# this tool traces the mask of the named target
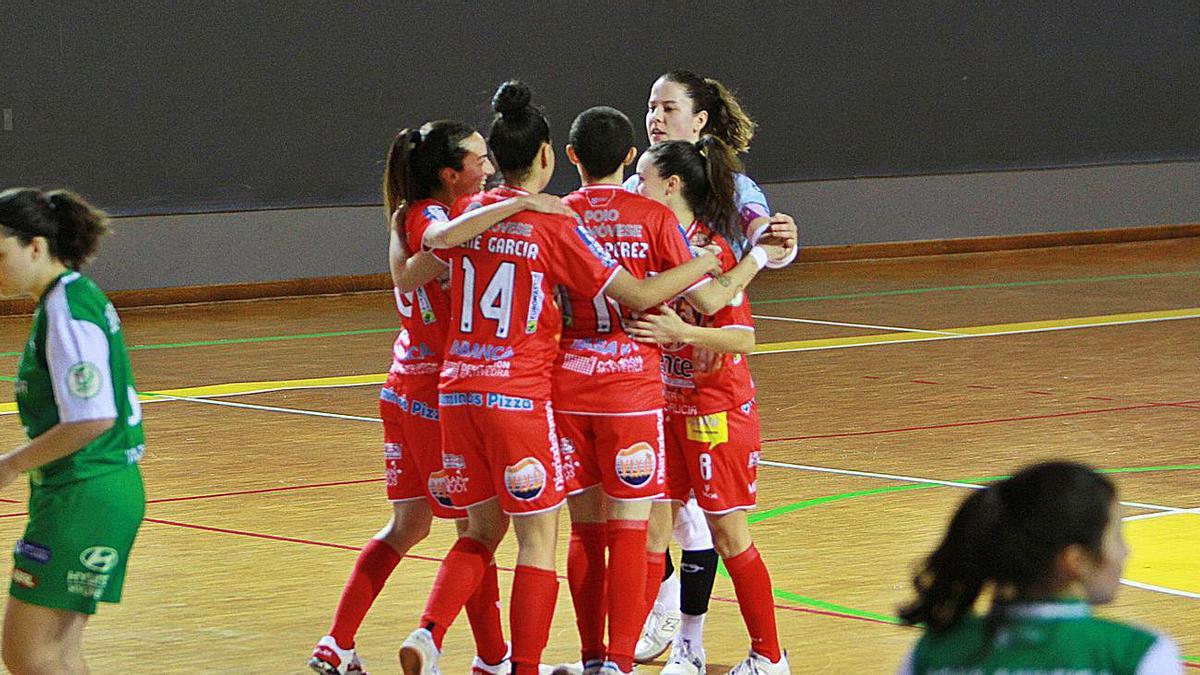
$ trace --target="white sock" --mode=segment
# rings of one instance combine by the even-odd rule
[[[655,603],[655,610],[660,612],[669,611],[678,611],[680,607],[680,578],[677,570],[673,574],[661,583]]]
[[[680,630],[675,640],[687,639],[694,648],[703,648],[703,630],[706,614],[696,615],[682,614]]]

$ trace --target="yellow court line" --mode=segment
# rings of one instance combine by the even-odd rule
[[[911,342],[957,339],[1142,323],[1182,319],[1200,318],[1200,308],[1181,309],[1106,315],[970,327],[938,329],[954,335],[931,335],[927,332],[908,331],[837,338],[769,343],[757,345],[754,354],[779,353]],[[197,398],[229,396],[285,390],[380,384],[386,381],[387,373],[378,374],[287,380],[219,384],[140,393],[139,397],[142,402],[153,402],[169,400],[168,396]],[[16,413],[16,402],[0,403],[0,415]]]
[[[930,335],[928,331],[909,331],[844,337],[759,344],[753,353],[780,353],[868,346],[896,343],[934,341],[1042,332],[1186,319],[1200,318],[1200,308],[1184,308],[1180,309],[1116,314],[968,327],[945,328],[936,330],[953,335]]]

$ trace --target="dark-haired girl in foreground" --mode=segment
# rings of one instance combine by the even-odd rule
[[[558,512],[567,494],[551,405],[551,377],[563,316],[552,294],[562,284],[585,297],[607,296],[635,310],[645,310],[677,294],[717,267],[715,258],[707,253],[652,278],[638,279],[620,267],[581,223],[570,217],[521,211],[460,246],[435,253],[451,272],[451,322],[439,387],[444,468],[455,481],[454,505],[467,509],[467,526],[443,561],[418,628],[404,641],[399,658],[406,675],[435,673],[443,635],[479,583],[511,516],[519,547],[510,604],[513,674],[537,673],[557,599],[556,553]],[[543,190],[555,168],[548,122],[541,111],[530,104],[531,91],[516,81],[502,84],[492,101],[496,113],[488,140],[506,183],[455,204],[454,215]]]
[[[926,632],[898,670],[903,674],[986,675],[994,673],[1106,673],[1113,675],[1161,675],[1181,672],[1178,649],[1170,639],[1155,632],[1091,616],[1091,605],[1109,603],[1116,593],[1128,551],[1123,536],[1115,487],[1107,478],[1082,465],[1064,462],[1037,464],[968,497],[957,510],[941,543],[923,563],[913,581],[918,596],[899,611],[905,623],[926,625]],[[992,595],[991,610],[982,617],[971,611],[982,592]]]
[[[99,602],[119,603],[131,547],[144,515],[145,497],[138,462],[145,452],[140,409],[118,315],[101,290],[77,270],[93,256],[107,227],[107,216],[70,191],[45,191],[23,188],[0,192],[0,295],[29,295],[37,300],[31,333],[21,357],[14,387],[21,420],[30,441],[0,456],[0,488],[29,472],[29,521],[15,547],[12,577],[3,630],[3,662],[13,674],[75,674],[88,672],[82,651],[82,631]]]

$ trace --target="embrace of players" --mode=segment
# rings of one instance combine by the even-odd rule
[[[318,642],[308,665],[326,674],[363,672],[353,642],[364,615],[405,552],[428,533],[433,516],[456,520],[458,538],[445,557],[421,615],[398,653],[404,673],[436,673],[444,635],[464,609],[476,642],[473,673],[537,673],[553,617],[559,584],[555,563],[559,512],[565,501],[572,520],[567,573],[581,641],[581,661],[561,667],[562,672],[628,673],[663,574],[662,527],[670,534],[672,506],[720,486],[727,499],[704,503],[744,601],[768,600],[746,618],[753,649],[734,672],[789,672],[775,632],[769,577],[749,538],[744,509],[753,507],[758,434],[754,395],[745,356],[755,344],[745,287],[764,265],[783,266],[796,256],[796,228],[789,216],[769,216],[763,200],[745,201],[736,149],[715,136],[655,144],[638,162],[633,189],[621,185],[636,156],[633,126],[621,112],[601,106],[581,112],[570,128],[566,155],[579,172],[581,188],[562,199],[543,193],[557,162],[548,121],[520,81],[501,84],[493,99],[494,118],[486,140],[467,125],[442,120],[397,133],[390,152],[383,186],[389,217],[389,254],[401,327],[388,380],[380,398],[391,521],[362,549],[337,606],[329,633]],[[518,544],[507,642],[501,628],[494,551],[511,526]],[[483,183],[498,168],[504,181],[480,193]],[[703,658],[699,643],[683,656]]]

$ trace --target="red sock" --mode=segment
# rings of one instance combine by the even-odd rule
[[[355,636],[367,612],[401,558],[394,548],[382,540],[371,539],[361,550],[343,590],[329,632],[342,649],[353,648]]]
[[[772,585],[766,566],[755,546],[751,544],[747,550],[723,561],[733,582],[740,610],[751,639],[751,646],[754,652],[775,662],[779,661],[781,654],[776,625]]]
[[[443,639],[447,630],[478,586],[493,558],[492,551],[483,543],[467,537],[460,537],[451,548],[440,567],[421,618],[421,626],[430,630],[436,646],[441,649]]]
[[[474,594],[468,599],[465,607],[475,641],[477,654],[487,665],[497,665],[506,657],[508,646],[504,639],[500,613],[497,569],[494,560],[486,568]]]
[[[608,581],[612,588],[621,590],[608,595],[609,641],[607,660],[614,662],[622,672],[632,671],[635,647],[641,632],[644,616],[637,603],[628,602],[629,597],[645,597],[644,586],[648,580],[648,566],[643,561],[646,554],[647,524],[646,520],[611,520],[607,522],[608,568]],[[665,562],[665,554],[657,567],[657,578],[661,578]],[[659,586],[657,580],[653,585],[655,597]]]
[[[605,523],[595,523],[572,523],[568,550],[567,575],[576,617],[576,621],[581,643],[582,662],[605,658],[604,630],[606,614],[605,573]]]
[[[644,583],[643,601],[638,621],[639,625],[643,624],[650,613],[657,598],[658,591],[666,565],[666,551],[658,552],[646,551],[646,577]]]
[[[518,565],[515,572],[510,603],[510,628],[512,632],[512,675],[537,675],[542,653],[546,645],[555,607],[559,584],[555,571],[522,565]]]

